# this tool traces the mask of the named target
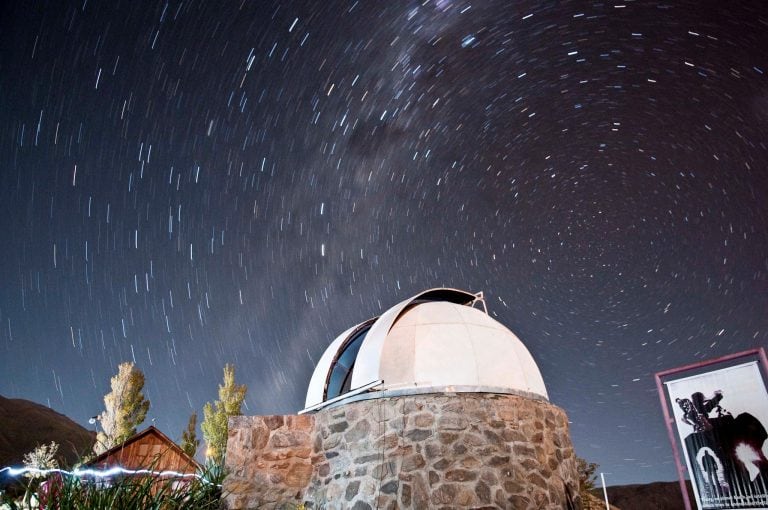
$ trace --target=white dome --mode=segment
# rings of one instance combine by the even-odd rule
[[[547,392],[537,365],[523,343],[508,329],[481,310],[472,307],[482,296],[445,288],[426,291],[391,308],[379,317],[365,322],[346,331],[331,343],[316,366],[307,392],[306,411],[369,390],[368,397],[419,392],[478,392],[511,393],[547,399]]]

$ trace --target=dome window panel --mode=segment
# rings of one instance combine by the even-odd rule
[[[359,350],[362,343],[375,320],[371,319],[363,324],[353,333],[340,350],[338,355],[332,365],[327,382],[324,400],[332,399],[350,391],[351,387],[352,374]]]

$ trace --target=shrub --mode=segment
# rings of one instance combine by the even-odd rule
[[[221,507],[221,483],[224,477],[224,471],[219,468],[215,470],[208,468],[194,477],[174,477],[156,476],[144,474],[105,478],[81,475],[65,471],[55,470],[48,475],[46,481],[39,485],[27,500],[38,501],[40,510],[110,510],[114,509],[129,510],[215,510]],[[24,510],[34,507],[23,501],[16,501],[0,495],[0,508],[7,508],[11,510]]]

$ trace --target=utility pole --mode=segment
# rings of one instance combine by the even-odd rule
[[[610,510],[610,506],[609,504],[607,490],[605,482],[604,473],[602,472],[600,473],[604,496],[606,506],[606,510]]]

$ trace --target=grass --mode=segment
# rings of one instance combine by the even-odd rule
[[[32,508],[63,510],[170,510],[178,509],[201,510],[215,510],[221,507],[221,483],[225,474],[220,467],[206,469],[196,477],[187,478],[134,475],[111,478],[97,478],[81,477],[61,472],[54,472],[43,481],[32,481],[27,484],[24,497],[17,501],[0,494],[0,509],[21,510]]]

